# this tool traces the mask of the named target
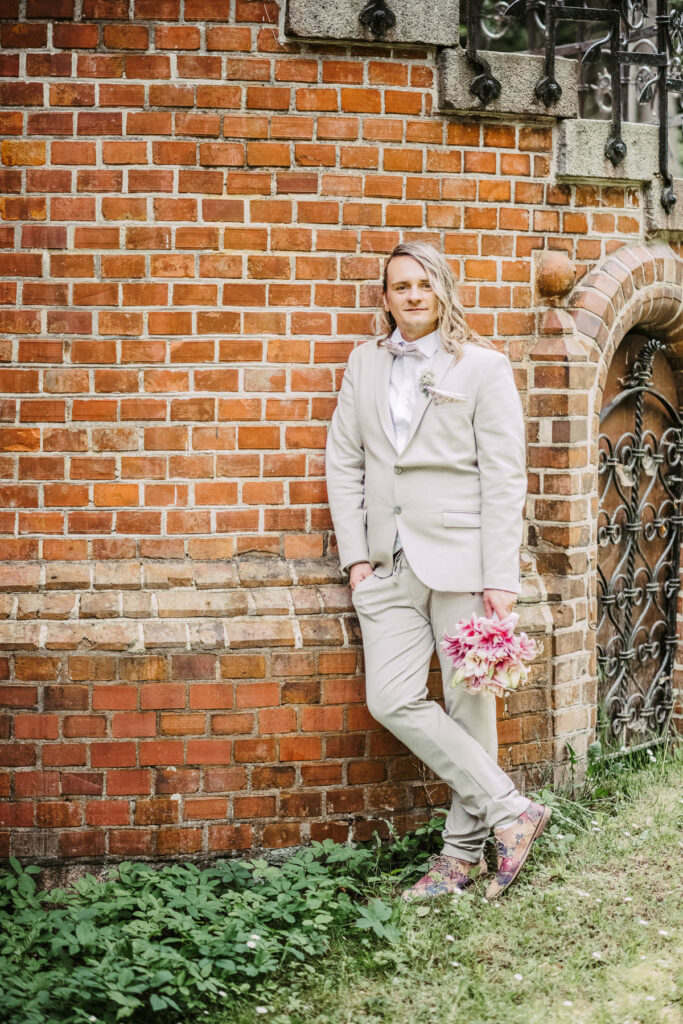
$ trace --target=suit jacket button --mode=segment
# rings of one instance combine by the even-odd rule
[[[401,474],[403,471],[402,467],[398,466],[395,466],[394,469],[395,474]]]
[[[394,513],[398,515],[399,514],[400,514],[402,510],[400,506],[395,506],[394,509]]]

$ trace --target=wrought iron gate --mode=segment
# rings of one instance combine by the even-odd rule
[[[676,622],[683,492],[683,421],[677,407],[675,381],[661,341],[634,335],[624,340],[616,353],[604,397],[608,401],[601,412],[599,445],[598,582],[597,654],[600,704],[608,732],[628,748],[655,741],[664,734],[672,706],[672,676],[677,640]]]

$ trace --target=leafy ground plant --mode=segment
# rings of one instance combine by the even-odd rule
[[[8,1024],[80,1024],[84,1022],[145,1021],[151,1018],[170,1021],[247,993],[268,977],[290,973],[295,965],[318,958],[329,949],[331,933],[360,934],[368,930],[379,940],[396,941],[395,908],[372,896],[373,886],[393,872],[400,878],[424,862],[424,849],[433,849],[441,817],[387,848],[378,841],[355,848],[327,840],[297,852],[281,866],[271,866],[264,859],[223,861],[203,870],[191,863],[155,867],[145,863],[122,863],[103,882],[87,875],[68,890],[38,891],[34,877],[40,869],[11,860],[9,871],[0,875],[0,999]]]
[[[373,942],[370,937],[351,942],[334,939],[322,967],[316,963],[303,964],[283,983],[264,982],[256,1008],[252,1001],[205,1019],[211,1024],[251,1024],[258,1019],[273,1024],[518,1024],[676,1024],[682,1020],[683,917],[679,866],[683,844],[683,757],[643,751],[606,762],[594,751],[589,773],[580,784],[574,779],[561,790],[544,789],[539,797],[553,803],[553,822],[533,849],[530,863],[511,891],[495,904],[485,903],[485,881],[460,898],[443,897],[403,908],[397,922],[399,939],[393,944]],[[391,882],[378,892],[389,900]]]
[[[376,1024],[386,1021],[456,1021],[438,1009],[401,1015],[395,1002],[406,980],[418,967],[420,979],[448,966],[447,956],[466,966],[456,980],[475,1007],[480,1005],[488,964],[494,972],[506,970],[505,907],[485,907],[479,890],[454,904],[408,907],[395,897],[425,870],[427,855],[439,849],[443,815],[435,814],[431,821],[408,835],[352,846],[324,841],[297,852],[279,867],[262,860],[225,860],[203,870],[191,863],[155,867],[142,863],[122,863],[102,882],[88,875],[68,890],[38,891],[35,867],[22,868],[16,860],[0,878],[0,1001],[2,1019],[10,1024],[113,1024],[118,1021],[195,1024],[198,1019],[234,1024],[267,1019],[274,1024]],[[574,848],[600,843],[606,821],[621,827],[616,814],[632,809],[656,774],[667,793],[680,766],[675,758],[642,754],[608,763],[595,754],[585,781],[573,793],[545,787],[539,797],[554,805],[553,822],[539,844],[525,878],[547,877],[550,888],[539,905],[531,904],[519,942],[527,949],[530,935],[555,937],[557,922],[576,919],[559,906],[577,897],[567,888]],[[504,1019],[484,1016],[481,1005],[469,1018],[462,1002],[459,1022]],[[514,906],[525,906],[529,881],[519,884]],[[577,938],[563,930],[558,959]],[[635,832],[641,853],[649,849],[641,830]],[[517,1020],[505,1006],[505,1020]],[[436,926],[448,923],[445,937]],[[589,962],[593,974],[602,965]],[[355,1006],[350,1017],[342,1007]]]

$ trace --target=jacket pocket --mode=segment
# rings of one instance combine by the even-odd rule
[[[464,394],[445,391],[433,387],[429,389],[430,394],[434,399],[437,404],[446,403],[461,403],[469,404],[471,400],[469,394]]]
[[[476,510],[456,510],[452,511],[442,511],[443,527],[476,528],[480,528],[481,524],[481,512]]]

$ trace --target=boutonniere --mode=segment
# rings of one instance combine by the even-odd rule
[[[427,397],[431,396],[435,381],[433,372],[429,369],[425,369],[420,374],[418,380],[418,387],[421,393]]]
[[[435,386],[435,379],[432,370],[426,369],[420,373],[417,383],[419,389],[422,394],[429,399],[432,399],[435,405],[441,405],[450,403],[467,401],[467,396],[465,395],[447,392],[441,390]]]

